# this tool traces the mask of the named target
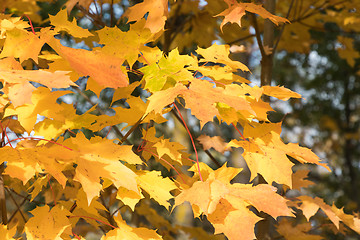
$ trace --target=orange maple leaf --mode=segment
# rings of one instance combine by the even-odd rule
[[[233,1],[227,1],[228,5],[229,5],[228,9],[227,9],[214,17],[221,16],[225,16],[224,20],[223,21],[220,26],[221,30],[225,24],[229,22],[232,23],[237,23],[241,28],[241,18],[245,15],[245,11],[251,12],[259,15],[264,18],[268,19],[277,25],[282,22],[284,23],[289,22],[287,19],[279,16],[274,15],[269,12],[260,5],[257,5],[253,3],[244,3],[240,2],[240,3]]]
[[[218,87],[214,88],[212,83],[203,80],[193,79],[188,89],[182,84],[175,85],[175,87],[167,89],[163,91],[155,92],[152,96],[148,98],[150,102],[145,113],[146,114],[154,110],[156,113],[160,113],[164,107],[172,103],[177,96],[181,95],[185,100],[187,107],[191,109],[192,112],[200,121],[201,128],[205,123],[212,121],[214,116],[220,116],[220,114],[215,103],[224,103],[238,111],[246,111],[255,115],[255,113],[245,99],[240,96],[231,96],[224,94],[224,89]]]
[[[84,76],[89,76],[93,78],[97,83],[104,87],[118,88],[119,87],[125,87],[129,85],[129,82],[126,75],[123,71],[122,66],[124,60],[110,55],[105,54],[101,51],[98,50],[90,51],[82,49],[75,49],[68,47],[63,46],[58,40],[53,39],[49,44],[56,50],[59,55],[69,62],[70,66],[76,71]]]
[[[164,29],[165,22],[167,18],[168,14],[168,0],[144,0],[143,2],[129,8],[125,14],[126,18],[127,16],[129,22],[139,20],[144,17],[145,14],[148,13],[147,21],[145,25],[145,27],[149,28],[153,34],[160,31]]]

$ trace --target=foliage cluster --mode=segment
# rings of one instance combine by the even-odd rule
[[[360,218],[355,214],[349,214],[333,205],[329,205],[321,199],[304,195],[301,189],[313,184],[307,178],[307,164],[313,164],[330,171],[329,166],[321,161],[311,150],[294,143],[284,143],[280,136],[282,122],[271,122],[267,114],[272,111],[268,97],[284,100],[301,99],[301,95],[284,87],[266,85],[271,77],[270,63],[277,48],[289,51],[309,51],[310,40],[286,44],[299,38],[298,34],[306,35],[308,23],[298,26],[304,20],[319,24],[329,15],[314,13],[326,12],[346,28],[355,27],[359,19],[348,12],[345,19],[343,10],[353,8],[344,1],[302,1],[301,8],[291,20],[294,1],[279,6],[280,14],[275,16],[268,7],[254,2],[221,1],[180,1],[169,3],[163,0],[145,0],[130,7],[127,1],[78,1],[56,2],[44,1],[0,1],[5,8],[0,17],[0,80],[2,84],[0,103],[2,132],[0,156],[1,162],[0,199],[2,218],[0,237],[7,239],[25,237],[29,239],[89,239],[93,233],[102,239],[175,239],[181,236],[196,239],[252,239],[256,238],[321,239],[328,232],[341,235],[360,231]],[[250,72],[246,65],[229,57],[231,46],[212,42],[217,37],[228,43],[245,39],[247,34],[256,38],[262,57],[261,87],[252,85],[249,80],[239,76],[238,72]],[[238,149],[243,149],[242,155],[251,173],[248,183],[238,183],[231,180],[242,173],[242,169],[228,166],[226,159],[221,165],[211,154],[210,148],[225,156]],[[195,139],[185,119],[196,119],[201,131],[208,125],[227,125],[239,134],[225,142],[220,136],[202,135]],[[178,121],[186,130],[191,141],[190,149],[164,135],[163,125],[171,121]],[[345,47],[337,49],[350,65],[355,64],[356,52],[352,50],[351,38],[338,39]],[[91,105],[82,113],[68,100],[74,97],[74,91]],[[83,22],[86,16],[92,19],[93,31],[79,27],[76,20],[69,21],[68,14],[76,15]],[[44,9],[57,6],[60,10],[49,16],[49,23],[43,22],[39,14],[39,5]],[[269,43],[267,31],[276,24],[280,27],[278,33],[285,40]],[[186,213],[189,208],[194,218],[201,219],[194,224],[181,222],[181,215]],[[213,158],[215,167],[201,160],[200,148]],[[109,106],[103,106],[92,99],[110,97]],[[194,118],[184,118],[185,109],[190,111]],[[109,132],[115,132],[116,139],[109,139]],[[43,26],[34,29],[33,22]]]

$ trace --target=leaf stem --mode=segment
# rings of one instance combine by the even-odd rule
[[[195,144],[195,143],[191,134],[189,130],[185,121],[184,120],[180,111],[176,105],[175,101],[173,104],[173,105],[176,109],[180,117],[183,122],[186,129],[190,138],[195,152],[196,158],[196,162],[198,170],[199,176],[201,181],[203,181],[202,175],[201,174],[199,162],[197,150]]]
[[[244,141],[248,141],[239,130],[236,126],[235,124],[231,123],[233,126],[237,131],[240,135]]]

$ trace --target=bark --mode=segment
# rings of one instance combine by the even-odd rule
[[[274,25],[270,20],[266,19],[265,19],[264,25],[263,44],[264,51],[263,51],[261,63],[261,86],[270,85],[271,85],[272,78],[273,56],[272,50],[274,46]],[[268,11],[273,14],[275,14],[276,1],[274,0],[266,0],[264,4],[264,8]],[[266,101],[269,101],[270,99],[271,98],[267,97],[263,99]]]

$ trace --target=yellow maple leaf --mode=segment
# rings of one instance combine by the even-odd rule
[[[72,234],[69,228],[70,224],[69,220],[67,216],[72,215],[70,212],[63,208],[59,205],[54,206],[50,211],[49,206],[46,205],[42,207],[38,207],[30,212],[34,215],[25,225],[25,232],[28,240],[43,239],[61,239],[60,235],[67,231],[67,234]]]
[[[86,29],[84,29],[78,26],[75,19],[72,22],[68,21],[68,16],[67,11],[68,10],[64,9],[58,12],[55,16],[49,15],[49,20],[50,18],[51,25],[55,26],[54,32],[66,31],[71,35],[76,38],[85,38],[90,36],[94,36]]]
[[[6,109],[4,117],[13,115],[17,115],[19,121],[26,131],[30,133],[33,129],[34,126],[37,119],[37,114],[47,116],[48,113],[54,113],[61,110],[62,106],[56,103],[56,101],[59,97],[72,92],[70,91],[59,91],[51,92],[48,88],[40,87],[33,91],[31,98],[31,104],[26,104],[15,108],[15,107],[11,106]],[[49,114],[51,118],[53,114]]]
[[[0,234],[1,238],[9,240],[7,239],[16,239],[14,238],[13,237],[16,233],[16,229],[14,226],[12,229],[8,229],[8,227],[6,225],[0,224]]]
[[[122,187],[119,187],[118,190],[116,198],[122,201],[125,205],[129,206],[132,211],[136,210],[135,209],[135,205],[144,197],[142,193],[140,193],[140,195],[134,192]]]
[[[234,61],[229,58],[230,50],[230,46],[228,45],[219,45],[215,43],[213,45],[206,49],[200,48],[197,49],[196,52],[204,57],[206,62],[210,62],[221,63],[225,64],[234,69],[235,72],[238,68],[239,69],[243,71],[250,71],[247,66],[238,61]]]
[[[47,42],[51,35],[49,33],[49,28],[42,29],[40,33],[34,34],[25,30],[17,29],[19,28],[14,28],[6,31],[6,37],[3,49],[0,54],[0,58],[5,57],[12,57],[19,58],[21,63],[22,62],[30,58],[34,60],[38,64],[38,55],[45,42]]]
[[[297,170],[292,176],[292,182],[293,186],[292,189],[295,189],[300,190],[300,188],[305,188],[311,185],[314,185],[315,183],[311,181],[306,179],[308,176],[309,170]]]
[[[107,234],[100,239],[103,240],[113,240],[132,239],[157,240],[161,240],[162,238],[161,236],[157,234],[155,230],[151,230],[143,227],[137,228],[130,227],[121,217],[121,215],[118,216],[114,218],[118,226],[118,228],[112,230],[106,233]]]
[[[133,66],[139,55],[143,50],[148,49],[148,47],[145,47],[145,44],[153,40],[154,34],[151,33],[149,29],[144,27],[145,23],[144,19],[130,25],[130,30],[126,32],[121,31],[119,28],[115,27],[111,28],[105,26],[103,29],[96,31],[99,37],[99,43],[105,45],[102,47],[102,51],[107,54],[126,59],[130,66]]]
[[[164,178],[161,176],[161,172],[152,170],[154,171],[147,171],[137,172],[138,175],[137,178],[139,186],[140,187],[147,192],[150,196],[152,198],[167,209],[169,208],[170,204],[168,201],[174,197],[169,192],[173,190],[178,188],[177,187],[173,181],[172,181],[168,178]],[[154,183],[156,183],[156,186],[154,186]]]
[[[136,174],[129,168],[124,165],[119,161],[120,159],[126,161],[125,158],[129,156],[129,151],[123,157],[121,151],[122,148],[115,148],[115,146],[119,146],[110,141],[104,141],[101,137],[91,139],[90,141],[86,139],[84,135],[80,133],[74,138],[65,141],[64,144],[72,148],[73,150],[80,151],[81,155],[76,160],[77,165],[74,180],[79,181],[87,195],[87,197],[89,204],[94,197],[99,196],[99,193],[102,188],[100,181],[101,178],[111,180],[116,187],[123,187],[132,191],[139,193],[136,181]],[[134,153],[130,158],[135,158]],[[129,161],[134,161],[130,159]]]
[[[299,198],[298,196],[300,206],[296,207],[300,209],[301,209],[304,215],[309,222],[310,217],[311,217],[316,214],[319,209],[320,209],[320,207],[339,230],[339,224],[341,219],[337,215],[333,210],[333,208],[325,203],[323,200],[317,197],[313,198],[309,196],[300,196]]]
[[[214,223],[215,231],[217,233],[223,232],[230,239],[249,239],[255,235],[253,229],[256,222],[260,220],[253,212],[249,211],[248,206],[252,205],[260,211],[263,211],[275,218],[279,216],[293,216],[292,212],[286,205],[286,200],[276,193],[276,188],[269,185],[262,184],[256,186],[252,186],[248,184],[231,184],[223,178],[218,179],[219,176],[225,176],[226,170],[224,165],[220,170],[216,170],[210,173],[208,178],[203,182],[195,182],[190,188],[183,190],[175,199],[175,206],[179,205],[186,201],[192,205],[195,216],[201,213],[206,214],[210,221]],[[248,218],[248,223],[239,225],[237,221],[245,222]],[[269,201],[273,204],[268,205]],[[237,223],[235,228],[235,223]]]
[[[281,100],[286,101],[290,98],[301,98],[301,95],[298,93],[292,91],[282,86],[262,86],[262,88],[264,91],[263,93],[266,95],[270,96],[275,97]]]

